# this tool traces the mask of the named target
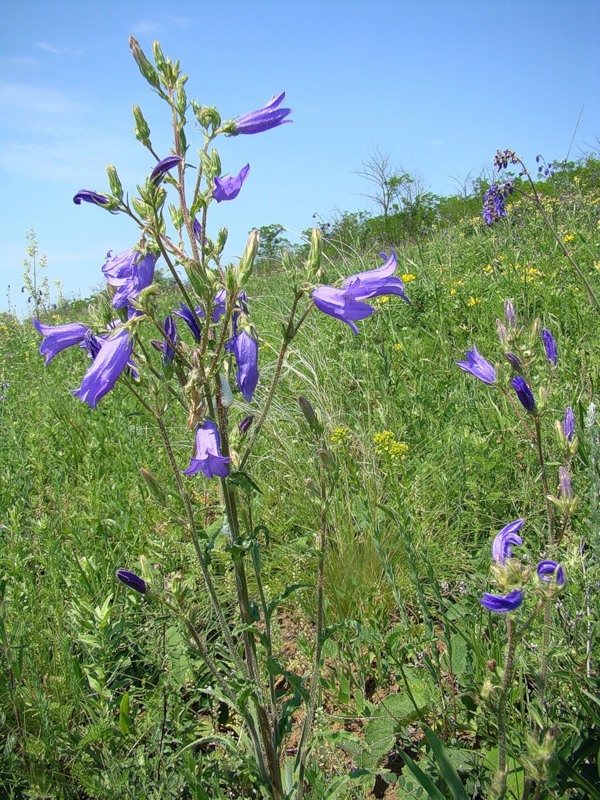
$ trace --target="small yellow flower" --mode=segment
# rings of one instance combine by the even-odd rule
[[[562,240],[564,244],[567,244],[575,240],[575,235],[573,234],[566,234],[563,238],[563,240]]]
[[[375,452],[380,456],[388,456],[392,462],[397,463],[404,459],[409,448],[407,444],[402,442],[397,441],[394,432],[388,430],[373,435],[373,441],[375,445]]]
[[[471,308],[481,303],[481,298],[477,298],[473,296],[471,296],[467,301],[467,306]]]
[[[409,283],[414,280],[415,280],[416,276],[412,274],[408,273],[402,275],[402,279],[404,283]]]
[[[531,281],[537,278],[542,276],[542,273],[534,267],[528,267],[525,271],[521,276],[521,281],[524,283],[528,281]]]
[[[596,270],[600,271],[600,261],[596,261],[593,266]]]
[[[452,288],[450,292],[450,295],[453,296],[457,294],[457,290],[456,288]]]
[[[403,347],[402,343],[395,343],[393,347],[396,352],[400,353],[403,351]],[[600,261],[599,264],[598,268],[600,268]]]
[[[488,264],[484,267],[483,267],[482,271],[487,274],[491,273],[493,270],[493,268],[491,264]]]
[[[389,302],[389,298],[388,294],[383,296],[379,297],[374,300],[374,306],[379,307],[388,302]]]
[[[347,443],[351,440],[352,436],[350,431],[348,427],[344,426],[340,426],[335,428],[331,432],[331,443],[335,445],[343,445]]]

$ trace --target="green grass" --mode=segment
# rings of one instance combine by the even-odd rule
[[[531,209],[515,207],[509,221],[490,231],[477,219],[466,219],[399,249],[399,272],[416,276],[407,286],[412,306],[390,297],[354,336],[346,326],[313,311],[287,354],[280,389],[250,468],[261,493],[255,499],[254,518],[271,532],[264,554],[266,591],[272,600],[290,583],[313,583],[319,510],[317,465],[295,398],[307,396],[323,421],[334,457],[326,578],[327,622],[331,627],[324,681],[330,718],[319,719],[324,771],[343,772],[349,760],[331,742],[340,717],[368,718],[379,700],[367,687],[374,682],[379,693],[394,692],[408,666],[418,678],[425,716],[451,749],[478,742],[482,753],[493,739],[493,725],[478,701],[490,657],[501,663],[504,643],[500,620],[489,621],[476,600],[489,586],[489,545],[496,531],[512,518],[527,517],[526,546],[534,564],[542,547],[545,512],[534,451],[506,398],[462,372],[455,364],[473,343],[492,362],[503,362],[494,324],[510,296],[524,326],[539,318],[558,338],[559,366],[544,418],[553,492],[560,453],[553,439],[553,423],[569,404],[574,407],[581,444],[572,479],[581,504],[560,553],[570,579],[551,633],[554,653],[546,705],[539,713],[559,728],[559,754],[590,781],[592,758],[576,761],[575,753],[598,734],[598,704],[583,705],[575,685],[592,695],[594,675],[586,676],[585,646],[589,631],[598,634],[593,582],[598,573],[597,547],[581,558],[581,542],[592,542],[590,492],[599,480],[582,432],[588,403],[598,401],[600,332],[597,319],[568,264]],[[174,514],[153,503],[138,468],[150,467],[172,496],[176,492],[156,430],[129,394],[119,386],[93,412],[70,395],[86,367],[84,354],[74,347],[45,368],[32,325],[5,316],[0,327],[0,381],[11,383],[0,406],[0,576],[1,582],[0,783],[7,798],[251,797],[252,778],[242,757],[222,742],[235,739],[235,720],[218,722],[219,705],[205,690],[209,675],[174,623],[116,585],[115,568],[145,569],[158,583],[180,581],[210,634],[212,624],[194,566],[193,553]],[[598,197],[574,191],[552,207],[553,221],[563,236],[574,235],[573,251],[598,291]],[[289,275],[255,276],[250,307],[261,341],[261,387],[268,386],[279,344],[282,305],[288,303]],[[335,257],[326,266],[327,282],[379,264],[376,254]],[[182,469],[188,464],[192,439],[182,414],[172,405],[169,425]],[[537,669],[535,651],[524,650],[518,669],[522,702],[535,708],[535,691],[526,676]],[[289,612],[310,633],[315,600],[310,589],[289,600]],[[564,770],[548,783],[547,797],[587,797],[585,785],[566,777]],[[224,598],[233,582],[226,551],[217,539],[212,560]],[[511,757],[518,758],[528,710],[523,705],[511,736]],[[407,448],[397,457],[377,446],[377,435],[388,431]],[[195,502],[218,502],[217,490],[196,481]],[[478,796],[482,764],[470,768],[470,796]],[[411,745],[407,724],[391,731],[403,747]],[[46,320],[55,323],[74,320],[68,306]],[[365,797],[370,779],[340,797]],[[311,648],[300,636],[297,664]],[[283,651],[289,633],[282,618],[279,643]],[[548,372],[542,359],[535,378],[544,383]],[[240,419],[249,409],[237,406],[231,414]],[[509,380],[508,364],[503,364],[500,383]],[[453,665],[448,645],[461,655]]]

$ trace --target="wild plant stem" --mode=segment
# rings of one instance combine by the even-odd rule
[[[516,642],[514,621],[510,616],[507,620],[507,650],[503,677],[498,705],[498,717],[497,721],[498,737],[498,773],[500,780],[500,788],[497,795],[497,800],[502,800],[505,794],[507,777],[506,772],[506,727],[507,701],[512,683],[514,656]]]
[[[298,767],[298,783],[296,800],[302,800],[304,793],[304,777],[307,754],[307,747],[311,737],[315,714],[320,692],[320,678],[322,654],[324,627],[324,575],[327,528],[327,483],[324,460],[325,454],[320,451],[319,456],[320,508],[320,526],[316,544],[318,556],[317,581],[317,601],[315,643],[312,672],[310,682],[310,692],[308,705],[298,749],[297,761]]]
[[[543,452],[540,420],[540,416],[537,412],[534,414],[535,436],[535,441],[538,460],[540,470],[546,510],[547,515],[548,533],[548,541],[545,545],[545,550],[550,549],[550,555],[554,548],[555,539],[554,532],[554,514],[551,503],[549,499],[549,490]]]

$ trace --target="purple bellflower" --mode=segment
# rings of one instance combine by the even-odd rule
[[[230,473],[228,466],[230,459],[220,454],[220,435],[214,423],[208,419],[199,424],[196,430],[195,441],[195,454],[190,460],[189,466],[183,474],[190,476],[202,471],[208,479],[216,476],[224,478]]]
[[[129,361],[133,348],[133,340],[127,329],[119,329],[116,333],[104,340],[91,366],[86,373],[79,388],[71,392],[92,408],[96,407],[97,403],[113,388],[118,378],[128,366]]]
[[[516,314],[513,303],[510,299],[506,299],[504,303],[504,312],[506,321],[509,329],[516,329]]]
[[[242,436],[245,435],[251,426],[255,418],[255,415],[246,416],[239,424],[238,427],[239,432]]]
[[[194,217],[193,224],[192,222],[193,234],[195,239],[200,245],[202,242],[202,226],[200,222],[197,217]]]
[[[180,156],[172,154],[158,162],[152,171],[149,179],[151,183],[157,185],[169,171],[182,162],[183,159]]]
[[[540,580],[549,583],[555,580],[557,585],[560,586],[564,585],[565,581],[564,571],[561,565],[552,560],[541,560],[537,566],[537,573]]]
[[[523,602],[524,593],[522,589],[515,589],[507,595],[496,595],[485,593],[480,599],[480,603],[489,610],[495,613],[506,613],[517,609]]]
[[[225,348],[234,355],[237,366],[236,378],[239,389],[247,402],[251,402],[258,382],[258,342],[244,330],[243,330],[228,341]]]
[[[195,340],[199,343],[201,340],[201,331],[192,312],[188,306],[187,306],[181,301],[179,310],[174,310],[173,313],[183,319],[188,326]],[[197,318],[202,318],[204,315],[201,308],[199,306],[195,308]]]
[[[507,215],[505,204],[505,200],[508,195],[514,191],[513,181],[507,181],[506,183],[500,184],[492,184],[485,193],[483,200],[483,205],[482,216],[486,224],[490,227],[497,220],[501,218],[505,218]]]
[[[291,113],[291,108],[279,108],[285,97],[285,91],[277,96],[273,96],[269,102],[260,109],[242,115],[233,120],[234,130],[234,135],[243,134],[253,134],[262,132],[278,126],[292,121],[284,119]]]
[[[155,265],[157,259],[155,255],[149,252],[145,256],[134,248],[112,257],[110,250],[107,256],[107,262],[103,265],[102,270],[108,285],[115,290],[111,300],[114,308],[118,309],[126,307],[130,301],[136,299],[143,289],[147,288],[153,281]]]
[[[318,286],[311,294],[316,307],[321,311],[348,324],[356,335],[358,330],[355,322],[364,319],[374,313],[374,308],[362,301],[376,297],[391,294],[397,295],[410,304],[404,292],[404,283],[393,274],[397,266],[396,253],[392,249],[390,257],[383,266],[378,268],[353,275],[344,280],[340,288],[328,286]],[[386,259],[385,254],[381,256]]]
[[[510,381],[521,403],[526,410],[531,413],[534,413],[536,408],[534,397],[531,390],[522,376],[518,375]]]
[[[219,289],[215,295],[214,299],[214,303],[212,311],[211,318],[213,322],[217,323],[225,313],[226,309],[226,303],[227,297],[225,289]]]
[[[214,187],[212,195],[215,200],[219,202],[235,199],[238,195],[250,169],[250,165],[248,164],[242,168],[237,176],[232,176],[223,178],[217,177],[214,178]]]
[[[165,318],[164,329],[166,336],[161,343],[161,349],[163,353],[163,365],[169,364],[173,363],[175,351],[174,350],[174,346],[177,342],[177,328],[173,318],[170,314]]]
[[[100,194],[91,190],[80,190],[73,198],[73,202],[79,205],[82,201],[84,202],[102,206],[108,205],[110,203],[110,199],[106,195]]]
[[[557,345],[554,338],[548,329],[544,328],[541,333],[546,355],[548,362],[555,366],[557,363]]]
[[[60,352],[69,347],[76,345],[82,345],[91,333],[90,329],[83,324],[77,322],[54,326],[46,325],[34,318],[33,323],[38,332],[45,337],[40,346],[39,351],[45,358],[46,366]]]
[[[566,439],[570,442],[572,441],[574,434],[575,422],[573,409],[570,406],[565,409],[563,424],[563,431]]]
[[[143,579],[136,574],[128,570],[122,569],[118,569],[116,572],[116,576],[118,580],[128,587],[142,594],[146,594],[148,590],[148,585]]]
[[[560,466],[558,471],[559,479],[559,496],[565,499],[572,499],[573,494],[570,474],[566,467]]]
[[[522,545],[522,539],[517,533],[523,525],[525,521],[524,519],[518,519],[504,526],[495,537],[492,546],[492,557],[498,563],[504,565],[506,558],[512,557],[512,545]]]
[[[461,369],[489,385],[493,385],[496,381],[496,370],[478,351],[474,344],[472,351],[466,351],[466,361],[462,361],[456,362]]]

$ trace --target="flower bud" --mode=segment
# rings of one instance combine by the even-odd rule
[[[318,418],[311,404],[306,398],[299,396],[298,401],[299,406],[309,426],[314,433],[319,436],[323,433],[323,427]]]
[[[150,84],[156,88],[160,86],[158,75],[154,68],[143,52],[141,47],[137,41],[133,36],[130,36],[129,41],[130,49],[133,57],[142,75]]]
[[[115,574],[119,581],[121,581],[123,584],[141,594],[146,594],[149,588],[145,581],[135,573],[124,569],[118,569]]]
[[[253,230],[249,236],[245,250],[238,266],[239,284],[243,286],[252,273],[254,263],[259,246],[260,240],[259,232],[257,230]]]
[[[310,282],[314,281],[321,264],[322,246],[322,235],[319,227],[314,227],[312,232],[309,253],[306,263],[307,273],[307,280]]]
[[[107,165],[107,173],[110,187],[112,195],[119,201],[122,201],[123,197],[123,188],[116,169],[113,165]]]
[[[136,138],[146,147],[151,148],[150,129],[143,115],[143,113],[139,105],[133,105],[133,112],[135,125],[134,132]]]
[[[500,319],[496,319],[496,324],[497,332],[500,343],[503,347],[508,347],[508,332],[506,327]]]
[[[154,498],[159,504],[164,505],[166,500],[166,494],[164,489],[154,475],[149,469],[142,467],[140,469],[140,473],[147,487]]]

